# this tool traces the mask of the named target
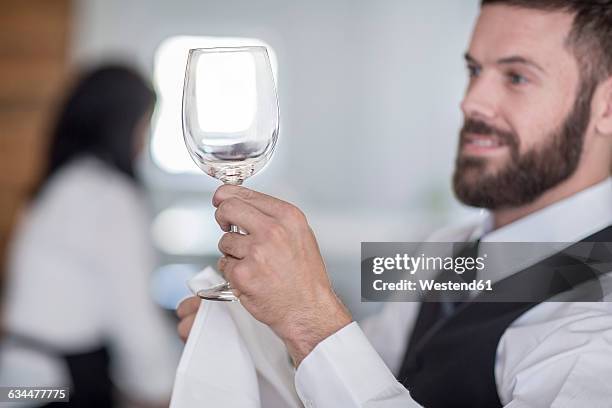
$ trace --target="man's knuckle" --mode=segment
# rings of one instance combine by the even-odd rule
[[[283,216],[289,221],[293,223],[295,223],[302,222],[305,218],[305,217],[303,213],[300,209],[295,206],[288,204],[283,210]]]
[[[223,201],[222,201],[218,207],[218,212],[223,215],[227,213],[232,208],[235,198],[229,198]]]
[[[218,194],[222,197],[230,195],[231,196],[235,188],[236,187],[228,184],[224,184],[217,189],[216,194]]]
[[[224,234],[220,240],[219,239],[218,247],[221,252],[225,253],[229,253],[233,250],[233,246],[230,239],[227,234]]]
[[[224,257],[220,257],[217,262],[217,269],[218,267],[219,271],[224,272],[225,268],[227,264],[227,259]]]
[[[232,211],[232,212],[236,211],[242,206],[243,202],[240,198],[234,197],[232,197],[226,201],[226,211]]]
[[[240,188],[237,192],[237,196],[245,200],[249,200],[253,198],[255,193],[251,190],[246,188]]]
[[[279,224],[275,223],[270,223],[266,229],[266,235],[272,240],[283,240],[285,235],[285,232],[283,227]]]
[[[235,281],[240,282],[244,282],[248,280],[249,278],[250,272],[250,268],[246,265],[243,263],[239,263],[234,266],[234,267],[232,271],[232,275]]]
[[[266,252],[264,247],[260,244],[253,244],[250,251],[253,259],[258,262],[263,262],[266,258]]]
[[[218,207],[216,212],[221,218],[226,213],[229,207],[230,205],[231,207],[231,199],[228,199],[221,202]]]

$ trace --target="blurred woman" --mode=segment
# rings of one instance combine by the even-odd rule
[[[135,159],[144,146],[155,98],[152,88],[135,72],[121,66],[107,66],[84,75],[70,94],[60,114],[50,140],[47,169],[26,213],[17,229],[9,252],[7,289],[3,307],[5,336],[0,351],[0,385],[27,386],[71,386],[70,403],[60,406],[105,407],[117,406],[118,395],[140,406],[162,405],[168,401],[179,353],[171,325],[149,296],[149,276],[155,264],[152,247],[149,242],[147,211],[134,169]]]

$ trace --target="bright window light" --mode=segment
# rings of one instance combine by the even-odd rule
[[[188,52],[192,48],[231,47],[254,45],[267,47],[275,80],[277,80],[277,61],[275,53],[269,45],[258,39],[242,38],[177,36],[169,38],[162,42],[155,53],[154,72],[154,83],[158,96],[158,100],[153,127],[151,146],[153,161],[162,169],[170,173],[201,173],[190,157],[183,142],[181,118],[182,91]],[[200,82],[196,92],[201,95],[226,95],[222,99],[210,97],[203,97],[201,102],[219,114],[201,118],[210,132],[234,132],[248,128],[254,117],[256,108],[254,62],[246,55],[234,55],[228,54],[226,58],[245,58],[239,69],[228,70],[225,64],[202,65],[202,69],[208,70],[202,78],[215,78],[219,80]],[[252,95],[247,98],[237,98],[232,95]],[[232,111],[226,108],[232,106]],[[232,112],[231,116],[226,112]]]
[[[229,132],[240,132],[248,129],[251,125],[255,116],[256,105],[255,66],[252,56],[248,54],[239,54],[224,53],[214,56],[204,54],[199,57],[203,64],[198,64],[197,74],[199,79],[197,83],[196,92],[198,119],[203,131],[224,133]]]

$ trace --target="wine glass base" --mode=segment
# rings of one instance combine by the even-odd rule
[[[197,296],[201,298],[206,300],[219,301],[225,301],[234,302],[239,300],[234,294],[231,288],[227,282],[226,282],[207,289],[201,290],[197,292]]]

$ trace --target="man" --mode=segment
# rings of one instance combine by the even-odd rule
[[[246,309],[283,339],[296,367],[296,388],[305,406],[330,407],[377,406],[384,407],[443,407],[612,406],[612,305],[605,303],[544,302],[506,309],[504,305],[469,303],[432,329],[427,303],[393,303],[359,327],[333,292],[313,233],[301,211],[286,202],[240,187],[224,186],[215,192],[216,220],[226,232],[230,225],[241,225],[250,235],[226,233],[218,244],[224,255],[218,264]],[[438,235],[437,240],[576,242],[583,240],[612,240],[612,180],[609,175],[612,164],[612,1],[546,0],[484,0],[466,57],[470,80],[462,106],[465,122],[461,132],[454,181],[455,195],[466,204],[489,209],[490,215],[485,222]],[[179,307],[179,332],[186,337],[199,301],[190,298]]]

